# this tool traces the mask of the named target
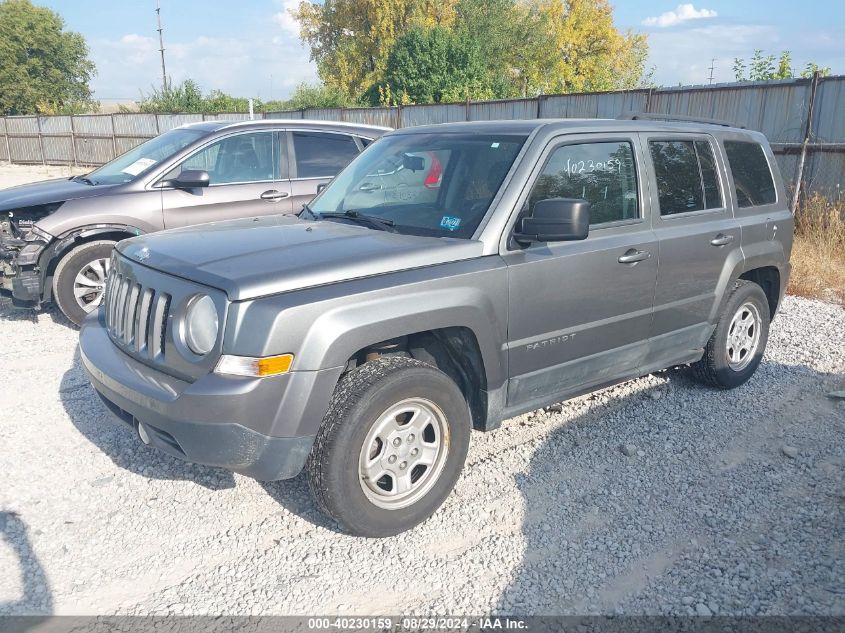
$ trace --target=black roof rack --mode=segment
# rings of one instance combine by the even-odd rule
[[[632,112],[625,112],[617,118],[623,120],[641,120],[670,121],[700,123],[745,129],[745,126],[737,125],[727,121],[698,117],[658,113]]]

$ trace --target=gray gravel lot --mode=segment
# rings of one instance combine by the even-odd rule
[[[309,500],[304,479],[266,485],[219,470],[186,464],[143,446],[125,426],[113,422],[88,385],[79,365],[76,331],[54,310],[36,315],[0,305],[0,568],[0,613],[139,614],[155,613],[322,614],[475,613],[553,614],[624,613],[671,614],[845,614],[845,404],[824,395],[845,388],[845,309],[821,302],[788,298],[773,326],[766,360],[750,383],[732,392],[719,392],[694,384],[683,370],[667,371],[513,419],[493,434],[474,433],[466,470],[442,510],[417,530],[386,540],[360,540],[338,533]]]
[[[845,614],[845,405],[824,395],[845,386],[845,310],[832,305],[789,297],[775,323],[766,360],[751,383],[731,392],[717,392],[694,384],[683,370],[667,371],[511,420],[494,434],[474,433],[466,470],[445,506],[418,530],[386,540],[360,540],[340,534],[315,510],[302,479],[266,485],[218,470],[186,464],[143,446],[127,428],[111,420],[84,378],[76,349],[76,332],[54,311],[35,316],[0,307],[1,484],[0,489],[0,569],[20,572],[0,574],[0,613],[341,613],[618,613]]]

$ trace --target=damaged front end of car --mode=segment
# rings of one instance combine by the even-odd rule
[[[16,307],[38,307],[44,297],[43,288],[45,275],[39,264],[45,251],[54,240],[53,236],[37,226],[37,222],[55,212],[63,203],[53,203],[0,211],[0,294],[10,297]]]

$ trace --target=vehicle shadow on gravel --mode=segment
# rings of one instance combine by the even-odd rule
[[[77,346],[71,368],[63,376],[60,387],[61,402],[72,423],[87,439],[109,457],[115,465],[136,474],[153,479],[176,480],[188,480],[211,490],[231,489],[235,486],[234,474],[226,470],[193,464],[176,458],[144,445],[130,426],[114,417],[105,407],[91,386],[83,370]],[[96,480],[92,485],[99,485]],[[109,483],[103,480],[102,485]]]
[[[61,325],[73,330],[78,330],[78,327],[64,316],[58,308],[54,305],[45,306],[41,311],[30,308],[17,308],[13,306],[10,299],[6,297],[0,297],[0,321],[15,322],[26,322],[37,324],[40,314],[47,314],[54,323]]]
[[[735,614],[845,614],[845,531],[842,527],[845,487],[845,409],[824,395],[845,376],[820,373],[808,367],[764,362],[751,382],[731,392],[711,389],[695,383],[687,370],[675,369],[659,373],[657,386],[632,393],[622,386],[571,404],[581,409],[547,437],[533,454],[528,468],[515,480],[524,500],[524,556],[495,608],[503,614],[621,614],[684,615]]]
[[[53,599],[45,572],[33,549],[25,522],[14,512],[0,510],[0,543],[5,543],[3,550],[12,552],[17,561],[17,566],[20,570],[22,590],[18,599],[6,602],[0,601],[0,616],[30,615],[28,614],[49,615],[53,610]],[[28,619],[26,623],[27,629],[40,622],[40,618]],[[14,567],[4,569],[4,575],[11,572]]]

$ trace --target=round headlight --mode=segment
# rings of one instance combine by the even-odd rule
[[[184,334],[185,342],[192,352],[199,355],[205,355],[212,350],[217,339],[219,325],[218,320],[217,310],[212,299],[206,295],[198,295],[190,301],[186,312]]]

